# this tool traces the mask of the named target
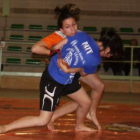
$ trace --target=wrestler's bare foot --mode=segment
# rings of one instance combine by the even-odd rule
[[[6,129],[4,125],[1,125],[0,128],[0,134],[7,132],[6,131]]]
[[[89,132],[94,131],[98,131],[92,128],[87,127],[84,125],[80,125],[82,126],[77,126],[75,127],[75,131],[87,131]]]
[[[48,129],[49,130],[53,132],[57,132],[59,130],[55,129],[55,128],[52,122],[51,122],[47,125]]]
[[[86,117],[88,119],[92,121],[96,126],[98,130],[102,130],[102,128],[97,119],[96,115],[91,115],[88,113]]]
[[[91,115],[88,113],[86,117],[88,120],[92,121]]]

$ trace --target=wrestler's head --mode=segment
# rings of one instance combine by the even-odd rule
[[[105,54],[105,58],[106,56],[109,57],[111,56],[116,57],[122,57],[124,53],[124,50],[122,41],[120,37],[114,30],[110,29],[105,29],[104,31],[103,29],[100,35],[99,42],[100,43],[102,44],[102,49],[100,46],[100,50],[106,52]]]
[[[80,10],[79,8],[75,7],[75,4],[67,4],[61,8],[57,7],[54,9],[56,10],[54,10],[57,16],[58,20],[58,26],[63,33],[67,36],[72,36],[76,34],[78,30],[78,28],[77,21],[79,20],[79,16]]]

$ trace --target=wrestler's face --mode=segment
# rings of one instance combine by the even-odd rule
[[[100,50],[100,56],[103,57],[109,58],[109,57],[113,56],[111,52],[110,54],[110,48],[108,47],[107,46],[104,50],[103,43],[99,41],[98,43],[97,41],[97,44]]]
[[[63,22],[62,28],[60,29],[62,33],[63,32],[66,36],[72,36],[76,34],[78,30],[78,26],[77,23],[74,18],[70,17],[72,18],[65,19]]]

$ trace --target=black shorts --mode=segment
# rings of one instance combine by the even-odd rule
[[[48,68],[46,68],[42,75],[40,85],[40,110],[50,111],[54,111],[56,106],[59,105],[59,101],[61,96],[64,95],[70,94],[75,92],[79,90],[81,87],[80,82],[79,84],[78,78],[75,78],[72,83],[73,84],[64,85],[57,82],[51,77],[48,71]]]
[[[80,85],[79,78],[82,76],[78,73],[76,73],[73,80],[71,84],[69,84],[65,90],[64,89],[63,96],[65,96],[69,94],[71,94],[77,91],[81,88],[81,83]]]

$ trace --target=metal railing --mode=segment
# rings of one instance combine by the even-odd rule
[[[107,80],[129,80],[130,84],[130,92],[134,91],[133,90],[133,86],[132,82],[135,80],[140,80],[140,77],[138,76],[133,76],[133,62],[135,62],[140,63],[137,61],[133,61],[133,56],[134,48],[140,48],[140,46],[124,46],[127,48],[131,48],[131,60],[129,61],[105,61],[107,62],[118,63],[116,62],[123,63],[130,63],[130,75],[128,76],[123,76],[107,75],[99,75],[102,79]],[[1,76],[25,76],[30,77],[28,76],[35,77],[41,77],[42,73],[36,72],[32,73],[34,72],[11,72],[1,71],[2,55],[2,48],[7,44],[17,44],[26,45],[24,44],[28,45],[32,45],[35,43],[25,42],[6,42],[2,41],[4,42],[0,42],[0,86],[1,84]]]
[[[130,87],[129,88],[131,93],[133,90],[133,83],[131,83],[135,80],[140,80],[140,76],[134,76],[133,73],[133,63],[140,63],[139,61],[133,61],[134,52],[134,48],[140,48],[140,46],[123,46],[126,48],[131,48],[131,52],[130,61],[107,61],[105,62],[119,63],[117,62],[122,63],[130,63],[130,72],[129,76],[120,76],[116,75],[118,76],[112,75],[99,75],[102,79],[111,80],[129,80],[130,84]]]

